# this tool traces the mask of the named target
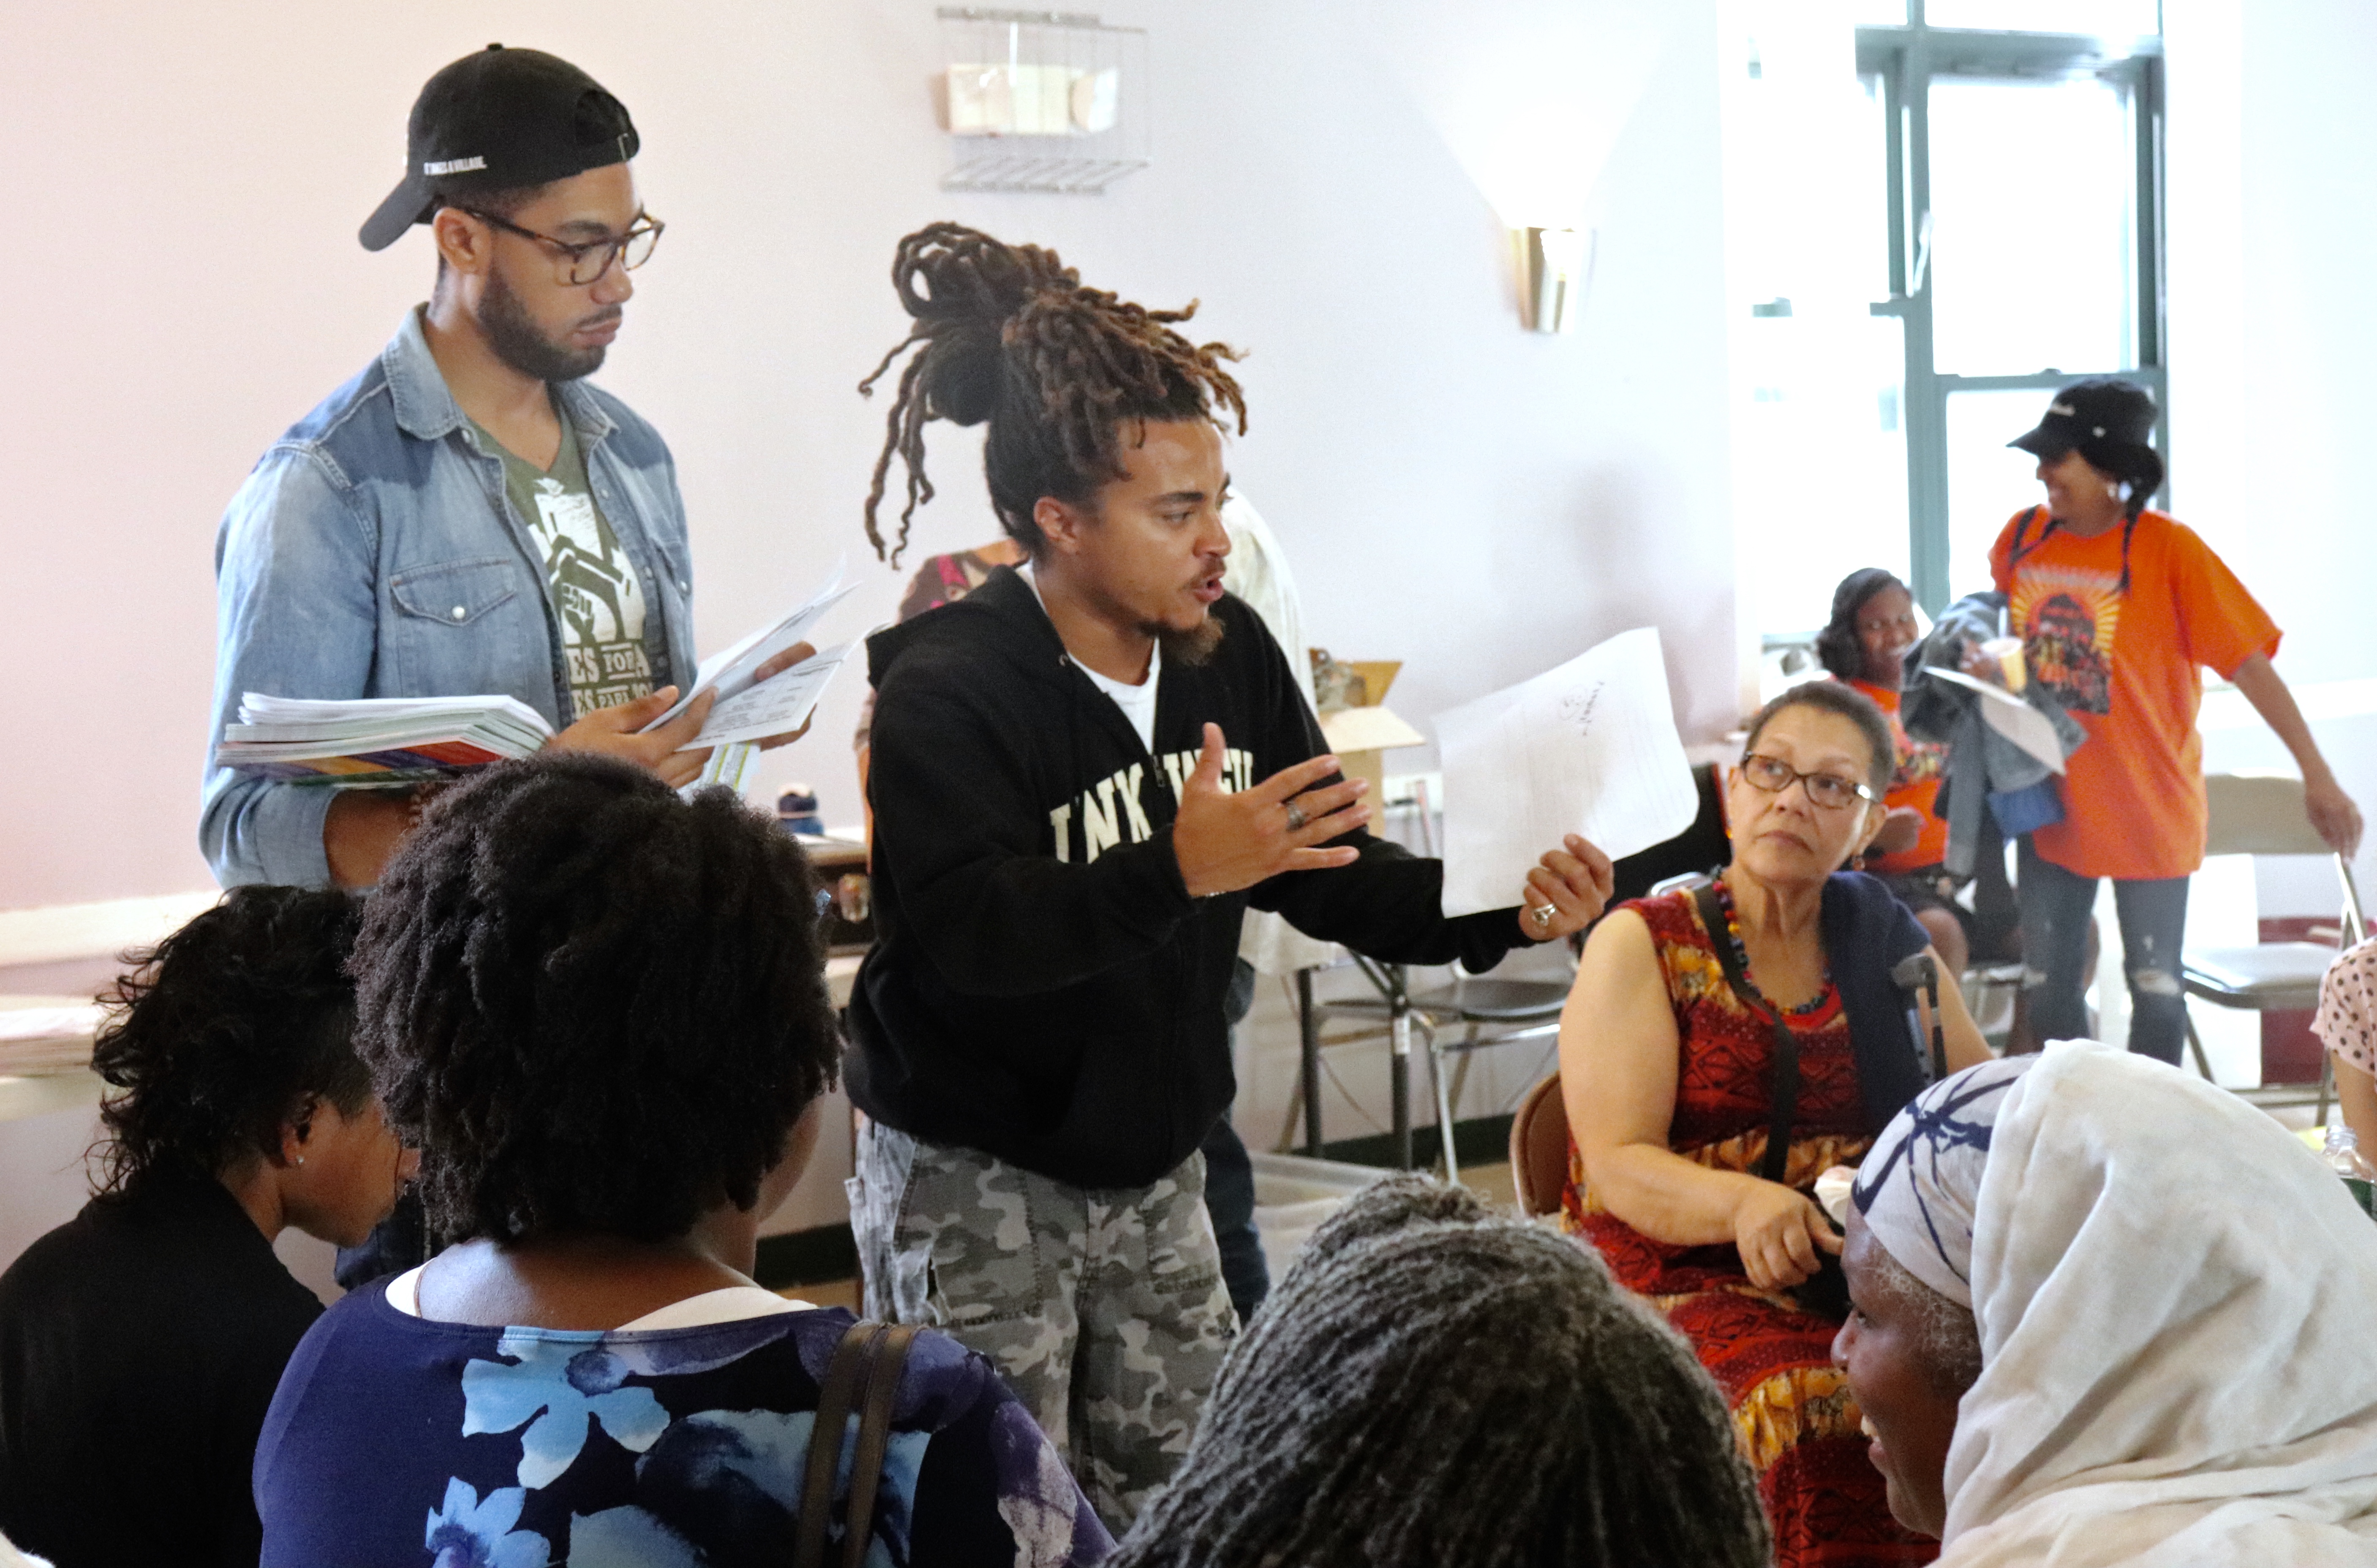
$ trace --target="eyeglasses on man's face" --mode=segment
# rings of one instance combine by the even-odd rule
[[[1843,775],[1822,772],[1798,772],[1778,759],[1755,752],[1744,756],[1739,771],[1744,781],[1765,793],[1780,795],[1795,783],[1801,784],[1810,801],[1821,808],[1836,810],[1850,808],[1861,801],[1879,804],[1880,797],[1868,784]]]
[[[557,280],[570,286],[586,286],[597,281],[616,262],[626,270],[635,269],[649,260],[666,224],[642,212],[625,233],[586,242],[571,242],[528,229],[492,213],[466,207],[459,209],[493,227],[537,242],[548,248],[555,262]]]

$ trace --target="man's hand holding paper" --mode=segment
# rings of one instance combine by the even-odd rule
[[[1569,834],[1562,848],[1547,852],[1528,875],[1518,922],[1529,941],[1541,942],[1565,937],[1590,925],[1604,911],[1614,889],[1614,871],[1610,858],[1582,835]]]
[[[1530,903],[1520,914],[1522,929],[1536,941],[1575,930],[1597,916],[1609,895],[1608,862],[1682,833],[1697,815],[1698,796],[1675,726],[1656,630],[1642,628],[1613,638],[1551,671],[1442,714],[1436,720],[1446,801],[1443,909],[1449,917],[1507,906],[1511,888],[1524,878]],[[1590,856],[1571,849],[1537,858],[1541,844],[1585,842]],[[1566,861],[1595,871],[1580,886]],[[1564,884],[1570,902],[1563,903],[1554,884]]]

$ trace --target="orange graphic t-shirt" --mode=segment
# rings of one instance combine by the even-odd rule
[[[1947,747],[1912,740],[1899,723],[1901,692],[1860,678],[1850,678],[1846,683],[1873,700],[1889,720],[1896,748],[1893,776],[1884,797],[1888,808],[1910,808],[1922,814],[1921,834],[1913,849],[1868,860],[1866,869],[1893,876],[1937,866],[1944,861],[1949,833],[1948,822],[1934,808],[1942,780]]]
[[[2071,758],[2061,786],[2065,820],[2035,832],[2033,844],[2045,858],[2081,876],[2154,880],[2189,875],[2202,864],[2207,820],[2196,719],[2202,695],[2200,666],[2209,665],[2227,679],[2253,653],[2274,654],[2280,641],[2279,628],[2223,562],[2191,529],[2156,511],[2143,512],[2129,541],[2127,592],[2122,592],[2123,530],[2120,525],[2086,539],[2059,528],[2041,536],[2048,521],[2043,507],[2017,514],[2004,528],[1989,555],[1995,584],[2009,594],[2012,629],[2025,640],[2029,679],[2044,684],[2090,734]]]

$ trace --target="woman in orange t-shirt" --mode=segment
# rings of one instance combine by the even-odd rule
[[[2281,633],[2260,605],[2194,532],[2144,504],[2163,480],[2163,461],[2147,442],[2156,412],[2150,393],[2121,379],[2100,377],[2061,389],[2037,427],[2009,444],[2035,454],[2048,502],[2012,518],[1989,555],[1994,581],[2010,598],[2010,628],[2024,640],[2028,679],[2046,685],[2089,733],[2062,779],[2063,820],[2028,834],[2020,846],[2019,887],[2032,1018],[2042,1039],[2086,1035],[2089,1027],[2082,994],[2083,953],[2098,878],[2113,878],[2132,1006],[2130,1048],[2178,1063],[2186,1027],[2180,964],[2189,876],[2202,862],[2207,820],[2196,719],[2204,664],[2233,681],[2292,752],[2305,779],[2307,815],[2324,841],[2348,856],[2359,841],[2360,813],[2336,783],[2271,660]],[[1970,654],[1971,673],[1996,676],[1994,664]]]
[[[1884,880],[1921,924],[1948,971],[1961,976],[1969,960],[1969,941],[1964,911],[1953,903],[1953,881],[1943,869],[1949,823],[1935,810],[1947,748],[1910,738],[1898,720],[1904,656],[1920,637],[1911,592],[1893,573],[1870,567],[1850,574],[1835,590],[1831,620],[1816,638],[1816,655],[1829,673],[1871,699],[1889,722],[1896,748],[1893,778],[1883,799],[1889,815],[1858,865]]]

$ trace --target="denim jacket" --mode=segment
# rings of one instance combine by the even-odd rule
[[[283,435],[261,458],[226,510],[216,543],[218,641],[210,751],[246,690],[307,699],[508,694],[535,709],[558,731],[571,715],[560,628],[540,549],[506,500],[504,467],[456,404],[430,352],[416,308],[374,363]],[[615,398],[581,382],[557,384],[560,406],[579,437],[595,500],[639,573],[658,623],[647,622],[655,688],[695,667],[689,610],[692,568],[673,460],[657,432]],[[329,884],[322,831],[334,786],[263,781],[209,767],[203,787],[199,844],[221,883]]]

